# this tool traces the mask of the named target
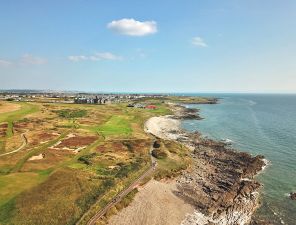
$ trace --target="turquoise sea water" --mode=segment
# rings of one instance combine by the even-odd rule
[[[276,224],[287,224],[292,225],[296,224],[296,201],[293,201],[288,198],[288,193],[296,190],[296,95],[246,95],[238,94],[226,95],[214,96],[221,98],[220,103],[216,105],[189,105],[186,107],[199,108],[201,116],[206,119],[199,121],[188,120],[183,122],[183,128],[192,131],[198,130],[204,135],[217,140],[226,139],[232,140],[234,147],[240,150],[246,151],[254,155],[259,154],[264,155],[270,162],[269,166],[256,178],[265,185],[262,190],[262,207],[258,210],[257,214],[271,220]]]

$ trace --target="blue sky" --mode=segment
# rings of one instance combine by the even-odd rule
[[[120,1],[110,0],[48,0],[1,0],[0,5],[0,89],[38,89],[133,92],[296,92],[296,0],[247,0],[243,1],[237,0],[214,1],[210,0],[151,0],[147,1],[131,0]]]

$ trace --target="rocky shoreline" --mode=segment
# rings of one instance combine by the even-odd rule
[[[247,153],[241,152],[231,149],[224,143],[202,138],[198,132],[194,133],[190,133],[185,131],[180,128],[180,121],[186,119],[201,119],[198,114],[198,110],[193,109],[189,109],[179,105],[170,105],[175,115],[160,117],[154,117],[147,121],[145,130],[160,138],[175,140],[189,147],[192,151],[191,155],[193,162],[191,169],[184,172],[177,180],[177,188],[175,194],[195,207],[195,212],[189,215],[183,220],[182,225],[189,225],[193,224],[204,225],[224,225],[249,224],[255,211],[259,206],[259,191],[261,184],[254,180],[254,176],[265,166],[263,156],[258,156],[254,157]]]

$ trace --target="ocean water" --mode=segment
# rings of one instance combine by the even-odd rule
[[[251,153],[252,155],[263,154],[270,163],[266,169],[255,178],[264,184],[261,194],[262,207],[257,211],[257,215],[271,220],[275,224],[283,224],[296,225],[296,202],[289,199],[288,194],[296,190],[296,95],[274,95],[226,94],[213,96],[221,98],[219,104],[213,105],[189,105],[186,107],[196,108],[200,109],[200,114],[204,119],[200,121],[187,120],[183,122],[183,128],[192,131],[198,130],[205,136],[217,140],[226,139],[230,139],[234,148]]]

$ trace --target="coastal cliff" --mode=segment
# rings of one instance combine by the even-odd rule
[[[190,133],[185,131],[180,128],[180,121],[184,119],[201,119],[198,115],[196,110],[188,109],[182,106],[176,105],[171,105],[175,115],[170,116],[156,117],[149,119],[145,125],[146,131],[160,138],[164,139],[175,140],[189,147],[192,151],[191,155],[193,163],[190,170],[184,171],[181,176],[177,179],[177,189],[174,193],[187,202],[194,206],[195,210],[193,214],[188,214],[181,224],[186,225],[196,224],[201,225],[238,225],[249,224],[253,214],[259,205],[259,190],[261,185],[252,178],[262,169],[264,165],[263,156],[259,156],[253,157],[249,154],[230,149],[224,143],[206,139],[203,139],[199,133]]]

